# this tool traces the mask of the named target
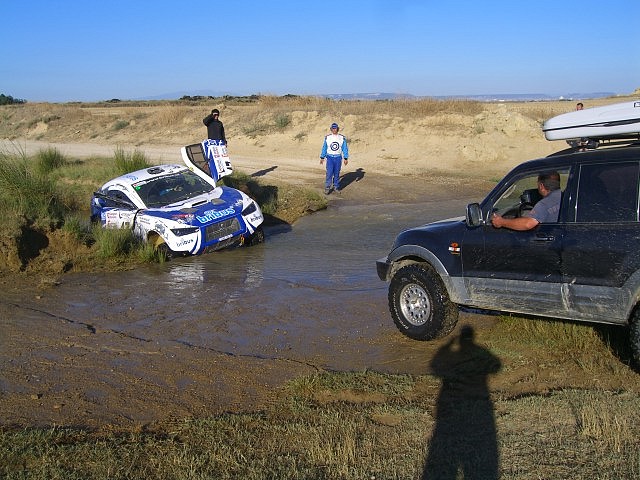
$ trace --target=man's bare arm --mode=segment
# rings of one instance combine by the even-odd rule
[[[493,214],[491,219],[492,225],[496,228],[507,228],[518,231],[524,231],[532,229],[536,227],[539,222],[535,218],[529,217],[522,217],[510,219],[511,218],[504,218],[497,214]]]

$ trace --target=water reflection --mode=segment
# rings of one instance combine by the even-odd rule
[[[180,294],[184,291],[191,291],[197,286],[199,286],[204,283],[204,270],[203,265],[194,262],[188,263],[181,263],[175,262],[168,266],[167,273],[167,278],[165,282],[170,291],[174,293]]]
[[[235,299],[240,298],[246,290],[259,288],[264,280],[264,247],[260,245],[249,249],[241,249],[225,252],[218,252],[197,257],[178,258],[166,264],[166,274],[162,282],[171,294],[198,296],[205,294],[209,298],[223,295]]]

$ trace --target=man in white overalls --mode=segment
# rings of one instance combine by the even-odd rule
[[[346,137],[338,133],[339,127],[337,123],[333,123],[330,128],[331,133],[325,137],[320,156],[320,165],[326,160],[326,169],[325,194],[330,194],[333,189],[339,192],[340,188],[339,183],[341,166],[343,159],[345,167],[348,163],[349,154]]]

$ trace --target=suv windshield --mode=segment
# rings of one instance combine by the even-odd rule
[[[143,202],[148,207],[161,207],[191,198],[201,194],[210,192],[216,187],[214,187],[189,170],[186,170],[172,175],[160,176],[147,181],[138,183],[133,186]]]

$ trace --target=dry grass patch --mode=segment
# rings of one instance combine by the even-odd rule
[[[193,112],[187,107],[178,105],[174,106],[167,105],[158,108],[152,115],[152,122],[159,127],[164,128],[169,128],[177,124],[180,124],[186,121],[192,121]]]
[[[0,432],[0,473],[6,478],[122,478],[193,479],[197,478],[246,479],[373,479],[396,478],[410,479],[431,478],[432,471],[425,468],[436,426],[442,419],[429,413],[435,396],[427,395],[408,400],[405,394],[424,379],[371,373],[319,374],[286,386],[265,411],[238,415],[226,414],[206,419],[178,421],[137,432],[94,432],[58,428]],[[456,451],[477,462],[497,460],[501,479],[598,479],[637,478],[640,474],[638,441],[635,434],[640,426],[636,413],[640,403],[638,394],[597,391],[566,390],[542,396],[529,396],[513,400],[495,399],[498,458],[487,458],[492,450],[483,443],[475,443],[473,432]],[[319,389],[378,392],[384,402],[363,402],[361,396],[344,395],[340,401],[317,402]],[[454,404],[460,419],[474,419],[474,402],[463,398]],[[441,458],[441,466],[462,472],[454,456]],[[484,438],[483,432],[477,432],[479,440]]]
[[[424,117],[446,113],[452,113],[470,116],[476,115],[484,110],[484,103],[468,100],[441,100],[429,98],[423,99],[369,100],[343,100],[337,101],[330,99],[318,97],[272,97],[266,96],[260,98],[259,104],[260,110],[276,112],[287,111],[318,111],[325,115],[343,117],[349,115],[383,115],[398,116],[404,118],[413,118]]]

